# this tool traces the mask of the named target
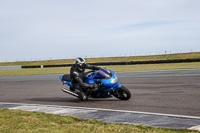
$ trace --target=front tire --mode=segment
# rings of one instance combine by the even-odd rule
[[[129,100],[131,97],[131,93],[130,92],[126,87],[122,86],[121,88],[117,89],[113,92],[113,95],[117,98],[121,100]]]

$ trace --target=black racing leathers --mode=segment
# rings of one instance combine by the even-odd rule
[[[79,71],[79,68],[78,70],[75,64],[73,65],[72,66],[70,72],[70,79],[74,90],[78,89],[78,90],[82,91],[82,89],[87,89],[85,88],[90,89],[96,88],[95,87],[95,85],[93,84],[88,84],[84,82],[84,71]],[[86,69],[98,70],[101,68],[99,67],[87,64],[86,67]]]

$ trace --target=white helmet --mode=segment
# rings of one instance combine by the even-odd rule
[[[84,58],[80,57],[76,58],[75,62],[77,69],[81,71],[85,71],[86,67],[86,62]]]

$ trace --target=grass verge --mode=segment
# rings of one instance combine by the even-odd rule
[[[200,62],[196,62],[192,63],[176,63],[158,64],[152,64],[134,65],[125,65],[107,66],[101,66],[116,71],[138,71],[155,70],[162,70],[179,69],[191,69],[200,68]],[[56,68],[42,68],[24,69],[12,69],[0,70],[0,76],[21,75],[29,75],[46,74],[56,74],[69,73],[70,69],[70,67],[58,67]]]
[[[76,117],[68,116],[62,116],[37,112],[32,112],[17,110],[0,109],[0,129],[1,133],[34,133],[32,132],[39,133],[142,133],[146,132],[151,133],[183,133],[181,132],[190,133],[200,133],[197,131],[184,129],[180,130],[173,129],[163,128],[148,127],[140,125],[129,125],[112,123],[108,123],[95,120],[91,119],[80,119]]]
[[[187,53],[169,54],[159,55],[141,56],[137,56],[119,57],[110,57],[92,58],[86,58],[87,63],[105,62],[122,62],[139,61],[148,61],[163,60],[167,60],[184,59],[191,59],[200,58],[200,52],[193,52],[191,53]],[[35,61],[30,61],[12,62],[4,62],[0,63],[0,66],[17,66],[15,65],[24,66],[41,65],[50,65],[67,64],[72,64],[76,61],[73,59],[59,59],[57,60],[53,60]]]

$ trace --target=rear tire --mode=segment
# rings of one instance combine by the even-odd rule
[[[131,97],[131,93],[130,92],[126,87],[122,86],[121,88],[117,89],[113,92],[113,95],[117,98],[121,100],[129,100]]]

